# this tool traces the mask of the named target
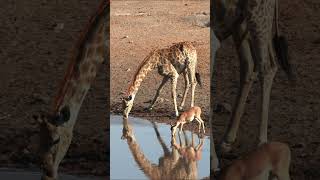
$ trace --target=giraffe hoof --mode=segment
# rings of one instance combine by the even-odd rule
[[[184,110],[183,106],[179,106],[178,110],[179,108],[179,111],[183,111]]]
[[[218,151],[220,155],[221,153],[221,155],[224,154],[229,153],[232,149],[232,144],[231,143],[223,142],[219,145]]]

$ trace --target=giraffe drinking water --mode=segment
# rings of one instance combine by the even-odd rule
[[[123,116],[128,117],[133,105],[134,100],[141,84],[144,79],[151,70],[157,69],[159,74],[164,77],[158,89],[157,90],[156,94],[148,108],[149,110],[153,109],[154,105],[158,98],[166,82],[170,79],[172,88],[171,90],[173,102],[175,110],[175,115],[179,116],[176,97],[176,91],[177,81],[180,74],[183,73],[185,80],[185,88],[182,101],[180,105],[179,109],[182,109],[185,103],[186,97],[191,83],[191,107],[194,106],[194,99],[195,89],[197,82],[201,85],[200,76],[196,71],[197,61],[197,53],[195,48],[192,42],[180,42],[176,43],[169,47],[160,49],[156,49],[150,52],[143,61],[138,68],[128,89],[123,98],[123,109],[124,107]]]

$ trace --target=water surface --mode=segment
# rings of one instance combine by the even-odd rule
[[[150,177],[156,177],[160,174],[161,178],[170,177],[176,179],[184,177],[195,177],[198,179],[209,176],[210,168],[210,144],[209,137],[205,137],[201,139],[195,134],[189,131],[185,131],[185,133],[177,134],[175,138],[175,147],[171,147],[171,134],[170,125],[159,123],[155,123],[139,118],[130,118],[124,121],[122,116],[111,115],[110,148],[110,171],[111,179],[121,179],[125,180],[136,179],[150,179]],[[200,146],[202,141],[202,147],[195,156],[191,155],[194,149]],[[185,140],[188,141],[189,148],[186,148]],[[194,138],[194,143],[192,146],[192,133]],[[124,135],[128,135],[123,139],[120,138]],[[178,140],[180,135],[181,142]]]

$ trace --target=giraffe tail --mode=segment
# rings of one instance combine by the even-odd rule
[[[290,81],[295,81],[296,79],[295,75],[293,72],[292,66],[289,61],[288,54],[288,42],[286,38],[280,34],[279,30],[278,21],[279,23],[278,2],[279,4],[278,0],[276,0],[275,14],[276,32],[275,36],[273,38],[273,43],[278,62],[287,75]]]
[[[197,83],[201,86],[199,87],[202,87],[202,84],[200,75],[197,71],[195,74]]]

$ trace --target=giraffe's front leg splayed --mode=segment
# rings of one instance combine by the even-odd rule
[[[176,88],[177,84],[178,74],[177,74],[173,77],[172,78],[172,94],[173,102],[175,110],[175,116],[177,117],[179,116],[179,112],[177,107],[177,103],[176,96],[177,98],[176,93]]]

